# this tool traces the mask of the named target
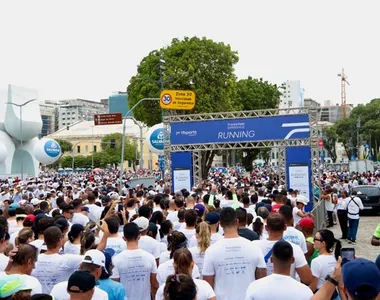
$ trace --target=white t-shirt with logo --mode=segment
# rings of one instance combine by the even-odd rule
[[[60,282],[68,280],[72,273],[74,273],[78,268],[84,257],[79,255],[66,254],[62,255],[56,254],[49,255],[45,254],[38,254],[38,260],[36,263],[35,268],[32,272],[32,276],[36,277],[42,285],[42,293],[50,294],[50,292],[54,285]]]
[[[157,280],[160,286],[164,284],[165,284],[167,277],[174,274],[175,273],[174,266],[174,259],[171,259],[160,265],[159,266],[157,270]],[[192,279],[196,279],[200,278],[200,274],[199,269],[197,265],[194,265],[192,272]]]
[[[107,240],[106,248],[110,248],[114,250],[116,255],[120,253],[124,250],[126,250],[126,241],[122,240],[124,239],[120,237],[108,237]]]
[[[54,297],[55,300],[70,300],[70,296],[67,291],[67,287],[68,283],[67,281],[56,284],[53,288],[50,294],[50,295]],[[101,300],[108,300],[108,294],[104,291],[97,287],[95,287],[94,292],[92,299]]]
[[[151,287],[150,276],[157,273],[157,268],[155,258],[149,253],[141,249],[137,249],[135,250],[123,250],[120,254],[113,256],[112,261],[114,266],[112,278],[120,278],[120,283],[124,286],[128,296],[128,299],[132,299],[151,300]]]
[[[293,248],[293,254],[295,261],[291,266],[290,275],[291,277],[296,278],[296,268],[299,268],[308,265],[303,252],[300,247],[290,242],[290,243]],[[274,245],[277,241],[270,241],[266,239],[264,240],[259,240],[250,242],[257,245],[261,248],[264,258],[273,247]],[[273,265],[270,260],[270,256],[266,264],[267,270],[267,276],[273,273]]]
[[[199,279],[193,279],[194,282],[197,288],[197,292],[196,299],[199,300],[206,300],[215,297],[215,294],[212,288],[209,283],[203,280]],[[163,295],[165,284],[162,284],[157,291],[156,295],[155,300],[164,300],[164,295]]]
[[[266,300],[270,299],[293,300],[295,299],[300,300],[310,300],[313,294],[309,287],[297,281],[289,276],[277,274],[272,274],[270,275],[255,281],[250,284],[246,292],[245,300]]]
[[[145,236],[141,236],[138,242],[138,246],[143,250],[144,250],[153,255],[155,259],[158,259],[160,256],[161,251],[160,250],[160,243],[156,240],[149,236],[143,235]]]
[[[332,255],[323,255],[319,254],[319,256],[313,259],[311,263],[311,270],[313,277],[319,278],[318,279],[317,289],[320,289],[324,283],[327,275],[331,275],[333,273],[335,265],[336,265],[336,260],[334,256]]]
[[[31,292],[31,295],[39,294],[42,293],[42,286],[38,279],[32,276],[24,274],[20,274],[25,280],[27,284],[34,287]],[[0,272],[0,279],[5,276],[8,275],[4,272]]]
[[[303,253],[307,253],[307,247],[305,237],[302,232],[293,227],[289,227],[289,225],[283,235],[283,238],[287,241],[299,246],[302,249]]]
[[[246,290],[249,284],[255,280],[255,274],[256,268],[266,268],[263,255],[257,245],[242,237],[238,237],[236,238],[225,238],[212,245],[206,250],[202,272],[203,276],[215,276],[214,290],[218,300],[244,299]]]
[[[5,253],[0,253],[0,272],[4,271],[8,265],[9,261],[9,257],[4,254]]]

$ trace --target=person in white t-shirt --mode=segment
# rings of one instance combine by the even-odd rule
[[[87,199],[89,203],[86,206],[84,206],[89,208],[88,218],[98,224],[100,220],[103,209],[103,208],[95,204],[96,198],[94,194],[92,193],[87,193]]]
[[[0,272],[0,278],[6,275],[10,275],[17,274],[23,275],[26,281],[31,283],[33,287],[31,295],[42,293],[42,288],[41,284],[37,278],[30,276],[37,260],[38,250],[37,248],[31,245],[27,244],[22,245],[18,246],[18,250],[12,258],[12,263],[10,269],[5,272]]]
[[[211,232],[210,225],[206,222],[205,221],[198,224],[196,231],[196,237],[197,245],[193,247],[189,248],[189,250],[191,253],[194,261],[200,270],[200,274],[202,277],[202,272],[205,253],[205,252],[210,245],[213,244],[211,238]],[[212,213],[211,211],[208,215]],[[221,239],[223,238],[221,235]]]
[[[197,221],[198,216],[197,212],[193,209],[188,209],[190,210],[186,210],[185,215],[185,224],[186,224],[185,228],[179,229],[180,232],[184,233],[184,234],[189,242],[195,234],[195,225]]]
[[[259,278],[266,276],[266,267],[263,255],[259,248],[246,239],[238,235],[238,223],[236,211],[230,207],[226,207],[221,210],[220,217],[220,223],[224,231],[224,238],[209,247],[205,253],[204,263],[202,272],[203,278],[213,287],[218,300],[240,299],[244,299],[246,289],[251,282]]]
[[[270,260],[272,252],[273,245],[279,240],[283,239],[283,234],[286,229],[285,219],[282,215],[278,213],[268,215],[266,228],[269,234],[268,238],[263,240],[255,241],[251,242],[255,244],[262,250],[266,264],[267,268],[267,274],[269,275],[273,273],[273,265]],[[296,272],[297,272],[302,281],[307,284],[310,284],[312,277],[312,275],[304,254],[300,247],[292,243],[290,243],[293,248],[294,261],[291,265],[290,276],[296,279]]]
[[[124,225],[124,238],[127,243],[127,249],[112,258],[112,262],[114,266],[113,274],[111,278],[122,283],[125,288],[128,298],[129,299],[151,300],[151,296],[155,296],[158,285],[156,277],[157,269],[155,258],[149,253],[139,248],[139,244],[138,241],[141,236],[139,228],[136,223],[129,223]]]
[[[47,249],[45,253],[39,255],[35,268],[32,273],[40,282],[42,286],[42,292],[49,294],[54,285],[63,281],[67,281],[71,274],[78,269],[83,257],[79,255],[65,254],[62,255],[58,254],[63,245],[63,240],[64,236],[59,228],[55,226],[47,228],[44,232],[44,239]]]
[[[285,218],[285,220],[287,227],[284,233],[283,238],[287,241],[299,246],[302,249],[303,253],[307,253],[307,248],[306,241],[305,237],[302,232],[297,229],[293,227],[293,222],[292,209],[289,205],[284,205],[279,209],[279,213]]]
[[[193,260],[192,255],[189,250],[185,248],[182,248],[175,251],[173,258],[173,274],[169,274],[168,276],[173,275],[183,274],[185,275],[192,276],[195,284],[197,288],[197,294],[196,296],[197,300],[215,300],[215,294],[211,286],[206,281],[199,279],[194,278],[193,273],[193,269],[195,265]],[[156,300],[165,300],[163,293],[164,293],[165,283],[163,283],[159,288],[156,295]]]
[[[81,199],[74,199],[76,200],[72,201],[72,204],[74,208],[74,212],[71,223],[74,224],[79,224],[83,226],[86,226],[89,221],[89,218],[82,213],[83,204]]]
[[[272,248],[272,253],[270,260],[273,265],[273,272],[272,274],[261,279],[259,279],[251,283],[246,291],[245,300],[263,300],[272,299],[291,300],[295,299],[300,300],[309,300],[313,295],[312,291],[305,285],[292,278],[290,275],[291,271],[291,266],[294,262],[294,258],[293,247],[289,242],[282,240],[275,242]]]
[[[140,249],[144,250],[153,255],[158,265],[158,261],[160,256],[160,244],[158,241],[151,237],[146,235],[148,231],[149,224],[149,220],[144,217],[140,217],[133,221],[133,222],[138,225],[140,232],[140,237],[138,242],[139,246]]]
[[[82,262],[80,266],[80,271],[87,271],[95,277],[95,281],[99,279],[102,273],[102,270],[105,266],[105,255],[101,251],[97,250],[88,250],[85,254]],[[52,295],[55,299],[60,300],[70,300],[70,296],[67,290],[68,286],[68,281],[64,281],[56,284],[52,289],[50,295]],[[93,299],[100,300],[108,300],[108,296],[106,292],[95,286],[94,294],[93,295]]]
[[[95,299],[95,289],[96,281],[94,276],[90,273],[86,271],[75,271],[70,277],[66,285],[67,292],[70,297],[66,299],[75,300],[90,300]],[[57,300],[61,300],[61,298],[53,298]]]
[[[81,246],[81,242],[83,235],[84,227],[80,224],[73,224],[71,227],[70,231],[68,233],[68,238],[69,240],[64,244],[63,251],[66,254],[74,254],[78,255],[80,254]]]
[[[119,236],[119,231],[120,223],[119,218],[115,216],[113,216],[108,218],[104,221],[107,223],[110,235],[107,239],[107,243],[106,248],[110,248],[114,250],[116,255],[120,253],[124,250],[126,249],[126,244],[123,238]]]
[[[297,198],[295,207],[294,207],[292,212],[293,218],[294,223],[293,226],[296,227],[300,220],[304,217],[312,217],[311,213],[306,213],[304,212],[304,208],[307,204],[307,201],[303,198]]]
[[[314,239],[314,248],[319,251],[319,255],[311,261],[311,269],[313,277],[311,284],[309,286],[312,291],[319,290],[323,285],[325,281],[326,276],[332,274],[337,261],[339,257],[342,246],[339,240],[335,239],[333,232],[327,229],[321,230],[316,233]],[[335,298],[338,296],[337,294],[331,298]]]

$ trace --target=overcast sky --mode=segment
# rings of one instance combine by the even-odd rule
[[[306,96],[322,102],[329,99],[334,103],[340,102],[340,79],[336,76],[344,67],[351,85],[347,91],[347,102],[352,104],[365,103],[376,97],[380,97],[379,73],[380,67],[380,27],[378,17],[380,9],[380,0],[357,1],[351,0],[294,1],[290,0],[266,1],[233,0],[225,1],[194,0],[190,1],[169,0],[101,1],[94,0],[34,1],[2,0],[0,4],[0,89],[6,89],[8,83],[38,89],[40,99],[59,99],[82,98],[96,100],[107,97],[114,91],[125,90],[131,76],[136,73],[136,65],[152,50],[168,45],[173,37],[181,38],[185,36],[203,36],[230,44],[239,54],[240,60],[236,67],[236,73],[239,78],[251,77],[261,77],[271,82],[279,84],[286,80],[300,80]]]

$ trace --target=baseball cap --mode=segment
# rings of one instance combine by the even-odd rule
[[[218,221],[219,223],[220,218],[219,214],[215,212],[210,212],[206,214],[205,220],[206,222],[211,225],[216,224]]]
[[[7,275],[3,276],[0,280],[0,298],[6,298],[20,291],[27,290],[31,290],[36,287],[36,285],[33,281],[29,280],[27,275],[23,275],[15,274],[13,275]]]
[[[76,293],[83,293],[87,292],[91,290],[95,287],[96,283],[95,277],[90,273],[87,271],[75,271],[70,277],[68,281],[67,290],[67,292]]]
[[[36,217],[35,215],[31,214],[30,214],[26,216],[24,220],[24,222],[27,221],[34,222],[34,221]]]
[[[297,203],[301,203],[305,205],[309,204],[308,203],[307,199],[305,197],[298,195],[296,201]]]
[[[92,250],[88,250],[84,255],[82,262],[83,263],[93,264],[101,267],[105,267],[105,260],[106,260],[105,256],[103,252],[99,250],[94,249]]]
[[[89,208],[87,207],[82,207],[81,211],[84,211],[89,212]]]
[[[138,225],[140,232],[145,230],[148,229],[149,225],[149,220],[147,218],[143,217],[139,217],[133,221],[134,223]]]
[[[194,207],[194,210],[197,212],[198,216],[202,216],[204,214],[205,210],[205,206],[202,206],[204,205],[198,203],[198,205],[197,203]]]
[[[104,270],[107,274],[108,273],[107,269],[108,270],[112,261],[112,258],[116,251],[111,248],[107,248],[103,250],[102,251],[105,257],[105,266]]]
[[[39,205],[41,201],[39,199],[35,198],[33,198],[30,203],[34,206],[35,206]]]
[[[315,228],[315,224],[313,219],[308,217],[305,217],[303,218],[299,221],[297,225],[301,227],[308,228]]]
[[[12,203],[11,205],[10,203],[8,210],[15,210],[15,209],[20,207],[21,206],[17,203]]]
[[[377,295],[380,291],[380,271],[374,262],[361,258],[357,258],[343,265],[342,270],[343,281],[344,285],[353,297],[373,297]]]

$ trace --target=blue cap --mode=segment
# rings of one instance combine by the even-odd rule
[[[205,220],[206,222],[211,225],[216,224],[218,221],[219,223],[220,218],[219,214],[215,212],[210,212],[206,214]]]
[[[26,275],[12,274],[14,275],[9,275],[3,276],[0,280],[0,298],[6,298],[20,291],[27,290],[31,290],[35,288],[35,284],[28,280]]]
[[[353,297],[373,297],[377,295],[380,291],[380,271],[374,262],[361,258],[357,258],[343,265],[342,272],[344,285]]]
[[[21,206],[17,203],[12,203],[11,205],[10,203],[8,210],[15,210],[15,209],[20,207]]]
[[[107,274],[108,272],[108,270],[110,266],[110,264],[112,260],[113,255],[115,254],[115,250],[111,248],[107,248],[102,251],[105,256],[106,260],[105,258],[105,269],[104,269]]]

